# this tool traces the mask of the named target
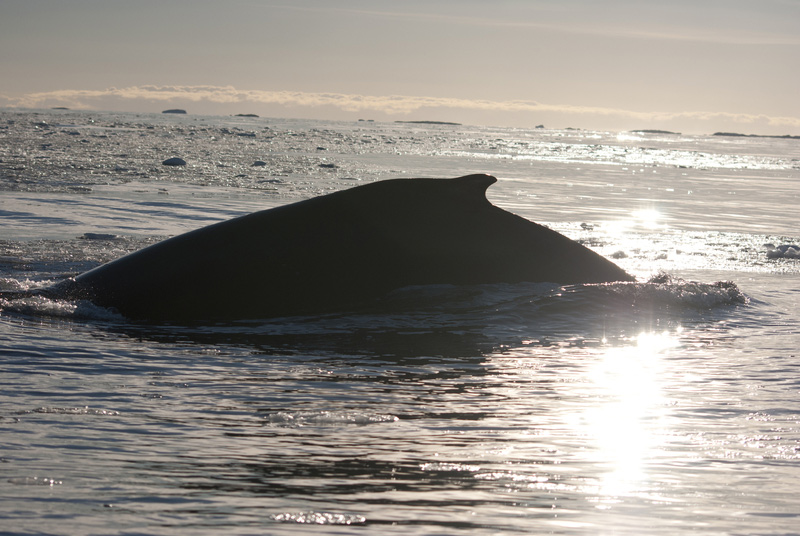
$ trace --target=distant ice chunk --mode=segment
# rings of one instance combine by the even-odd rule
[[[766,255],[768,259],[777,259],[781,258],[794,259],[800,259],[800,246],[793,244],[784,244],[776,246],[773,244],[769,243],[764,245],[767,250]]]
[[[78,237],[78,239],[89,240],[118,240],[122,238],[119,235],[103,233],[96,233],[88,232]]]

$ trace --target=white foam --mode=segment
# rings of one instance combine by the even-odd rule
[[[88,320],[123,321],[124,317],[109,309],[98,306],[88,301],[83,300],[78,301],[55,300],[42,296],[27,296],[27,297],[7,299],[0,298],[0,310],[7,312],[23,315]]]
[[[274,521],[289,523],[327,525],[342,525],[361,524],[365,522],[366,518],[360,515],[348,514],[341,514],[326,512],[320,512],[308,511],[310,512],[288,513],[283,513],[270,516]]]
[[[477,472],[482,468],[478,465],[456,463],[437,462],[433,463],[424,463],[419,466],[422,471],[428,471],[457,472],[466,472],[473,473]]]
[[[737,285],[730,281],[720,281],[709,283],[682,280],[664,273],[660,273],[653,276],[646,284],[630,284],[616,285],[611,287],[622,293],[633,292],[638,303],[649,303],[674,304],[684,307],[696,309],[712,309],[720,306],[744,304],[748,303],[748,299]]]
[[[18,413],[23,414],[39,413],[50,414],[79,415],[96,415],[119,416],[119,411],[100,409],[95,409],[85,406],[83,407],[75,407],[71,408],[63,407],[41,407],[34,410],[26,410]]]

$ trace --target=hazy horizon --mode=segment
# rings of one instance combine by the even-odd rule
[[[401,2],[300,0],[288,5],[270,1],[236,0],[225,3],[182,0],[117,3],[95,0],[4,0],[0,5],[0,44],[5,52],[0,60],[0,107],[47,108],[62,106],[72,109],[149,112],[178,107],[199,115],[257,114],[266,117],[344,120],[371,119],[378,121],[427,120],[491,126],[568,128],[614,131],[656,129],[698,134],[725,131],[767,135],[800,135],[800,103],[795,95],[800,79],[796,64],[800,43],[800,4],[797,0],[657,2],[522,1],[502,0],[498,2],[413,0]]]

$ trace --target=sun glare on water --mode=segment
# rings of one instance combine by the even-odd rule
[[[638,229],[646,231],[667,230],[667,225],[664,221],[663,215],[657,210],[653,208],[644,208],[631,211],[629,217],[605,223],[604,227],[611,235],[619,237],[629,231]]]
[[[665,332],[642,332],[636,338],[635,345],[610,348],[587,370],[586,386],[595,402],[587,405],[575,423],[577,432],[587,439],[587,454],[593,458],[594,462],[603,466],[604,476],[599,483],[598,493],[601,501],[635,493],[640,489],[648,487],[647,461],[656,456],[665,433],[663,420],[668,407],[660,380],[664,366],[663,361],[668,350],[677,345],[676,335]]]
[[[670,360],[672,350],[680,345],[683,329],[677,327],[664,331],[643,331],[619,345],[601,339],[590,345],[561,344],[524,347],[491,363],[504,380],[496,393],[517,401],[510,409],[522,422],[530,422],[532,435],[517,436],[513,448],[516,456],[541,458],[541,442],[549,443],[548,450],[553,457],[549,475],[539,464],[535,476],[548,478],[548,482],[531,484],[530,489],[570,488],[580,492],[600,510],[612,509],[627,498],[638,497],[650,500],[663,496],[662,471],[674,433],[674,405],[670,396],[676,379]],[[530,474],[520,470],[516,479],[533,478]]]
[[[661,213],[654,209],[643,209],[634,211],[631,214],[633,219],[636,224],[646,229],[659,229],[665,226],[661,221],[662,217]]]

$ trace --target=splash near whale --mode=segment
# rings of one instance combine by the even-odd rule
[[[38,292],[50,298],[88,301],[115,310],[130,319],[151,322],[224,321],[343,311],[376,301],[393,290],[414,285],[537,282],[572,284],[630,281],[634,278],[605,258],[561,234],[492,205],[486,198],[486,189],[498,179],[488,175],[478,174],[451,179],[393,179],[372,183],[221,222],[162,241]]]

